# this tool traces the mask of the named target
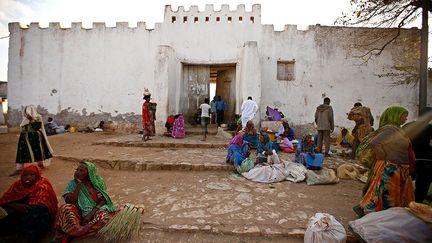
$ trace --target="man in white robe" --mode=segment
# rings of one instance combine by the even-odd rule
[[[253,120],[254,116],[258,109],[258,106],[256,102],[251,99],[253,98],[249,96],[247,100],[243,102],[243,103],[241,107],[241,115],[242,127],[244,128],[246,127],[246,123],[250,120]]]

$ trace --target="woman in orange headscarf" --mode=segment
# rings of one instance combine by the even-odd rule
[[[39,167],[35,165],[28,165],[22,171],[21,178],[13,183],[0,199],[0,235],[4,235],[14,233],[18,233],[33,241],[38,241],[44,237],[53,224],[57,211],[58,203],[56,195],[49,180],[41,176],[41,172]]]

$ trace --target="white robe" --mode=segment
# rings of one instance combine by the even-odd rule
[[[258,106],[255,101],[251,100],[248,100],[244,101],[241,107],[241,112],[242,127],[245,128],[248,121],[253,119],[256,112],[257,112],[258,108]]]

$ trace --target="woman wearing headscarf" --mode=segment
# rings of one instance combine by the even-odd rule
[[[250,120],[246,123],[246,127],[244,129],[243,140],[248,142],[251,149],[252,148],[257,148],[259,140],[258,137],[256,129],[252,120]]]
[[[67,242],[73,238],[95,235],[114,215],[116,209],[107,192],[107,188],[103,179],[96,174],[96,167],[93,163],[85,161],[80,163],[74,174],[74,178],[68,184],[64,192],[63,197],[66,203],[60,207],[56,222],[56,241]]]
[[[362,216],[366,213],[384,210],[393,207],[407,207],[410,201],[414,201],[414,194],[413,185],[409,174],[410,166],[410,162],[415,161],[415,156],[411,147],[411,142],[400,127],[405,123],[409,112],[405,108],[398,106],[393,106],[388,108],[382,113],[379,124],[379,129],[366,137],[357,150],[358,157],[362,158],[361,154],[369,150],[373,152],[369,159],[370,168],[368,180],[363,190],[363,196],[359,205],[353,208],[358,215]]]
[[[24,163],[38,162],[38,166],[44,168],[43,161],[52,158],[53,151],[50,145],[47,137],[45,131],[41,116],[38,113],[36,109],[33,105],[30,105],[23,108],[23,119],[20,125],[21,129],[18,145],[16,160],[16,169],[9,176],[15,176],[20,174],[23,167]]]
[[[316,148],[311,135],[305,135],[301,141],[298,144],[295,156],[295,162],[298,163],[302,164],[308,168],[309,169],[321,169],[324,161],[324,155],[321,153],[315,153]]]
[[[150,102],[151,96],[151,94],[147,88],[145,88],[144,90],[143,97],[144,101],[142,107],[142,117],[143,137],[143,141],[145,141],[150,140],[150,136],[154,136],[155,135],[155,131],[156,109],[156,103]]]
[[[41,172],[38,166],[34,165],[28,165],[22,169],[20,179],[13,183],[0,199],[0,231],[2,236],[6,234],[17,233],[32,241],[36,242],[42,239],[52,226],[57,212],[57,208],[58,200],[50,182],[47,178],[41,176]]]
[[[238,134],[231,140],[229,145],[228,148],[228,152],[226,158],[226,162],[232,164],[236,167],[240,166],[245,159],[249,157],[250,151],[249,153],[250,148],[248,142],[244,141],[242,135]]]

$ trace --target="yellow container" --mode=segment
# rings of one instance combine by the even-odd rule
[[[70,129],[70,133],[75,133],[76,132],[76,128],[75,127],[71,127]]]

